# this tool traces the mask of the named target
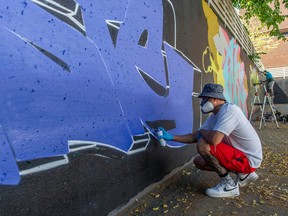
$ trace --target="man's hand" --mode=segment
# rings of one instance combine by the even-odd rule
[[[156,132],[155,134],[158,140],[162,138],[168,141],[170,141],[174,139],[174,136],[173,135],[168,133],[163,127],[161,127],[157,128],[163,132],[163,135],[159,136],[157,136]]]

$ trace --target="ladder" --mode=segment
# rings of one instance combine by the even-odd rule
[[[264,113],[266,102],[270,105],[271,111],[273,115],[274,119],[278,129],[279,129],[279,127],[277,119],[273,108],[271,102],[271,97],[270,97],[268,92],[267,91],[265,84],[262,83],[264,82],[259,82],[261,83],[255,83],[253,84],[255,88],[255,95],[252,108],[251,111],[249,119],[250,122],[253,114],[253,112],[256,106],[260,106],[261,113],[261,117],[259,129],[261,129],[262,125],[262,122],[264,122],[264,126],[266,126],[264,115]],[[263,86],[264,90],[264,100],[262,104],[261,102],[259,96],[258,90],[259,86]]]

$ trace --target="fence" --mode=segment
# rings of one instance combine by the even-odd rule
[[[284,79],[288,78],[288,67],[277,67],[275,68],[267,68],[268,71],[272,73],[274,78],[279,78]]]

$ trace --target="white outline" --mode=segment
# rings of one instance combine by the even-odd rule
[[[67,17],[72,21],[80,28],[85,32],[86,32],[85,25],[83,25],[76,19],[73,16],[77,14],[79,8],[79,4],[75,1],[76,4],[75,7],[74,11],[70,10],[69,9],[64,7],[58,3],[53,1],[54,0],[45,0],[46,2],[56,6],[68,12],[66,13],[64,13],[53,8],[38,0],[30,0],[36,4],[40,5],[59,14],[63,15]],[[84,24],[84,19],[83,22]]]
[[[167,45],[175,50],[177,50],[180,54],[181,52],[181,56],[187,60],[192,66],[193,64],[193,68],[194,70],[199,72],[202,73],[202,71],[197,67],[195,63],[191,60],[181,51],[172,46],[168,43],[165,41],[164,40],[164,44],[168,44]],[[166,52],[165,53],[166,55]]]
[[[141,78],[145,81],[143,77],[140,72],[140,69],[145,75],[146,73],[146,77],[147,75],[151,80],[155,80],[153,81],[157,83],[162,86],[164,86],[160,83],[147,73],[141,69],[137,66],[134,67],[137,69],[137,70]],[[166,84],[166,89],[165,87],[166,90],[170,89],[170,86]]]
[[[112,23],[119,23],[120,25],[124,22],[123,21],[111,20],[106,20],[106,24],[110,26],[119,30],[120,28],[120,27]]]
[[[65,157],[64,158],[64,159],[51,162],[50,162],[43,164],[37,166],[32,168],[20,171],[19,172],[21,176],[22,176],[43,171],[58,167],[69,163],[69,160],[67,155],[66,154],[61,156]]]
[[[171,6],[173,12],[174,18],[174,27],[175,25],[174,30],[174,45],[175,49],[176,47],[177,41],[176,43],[177,37],[176,38],[177,34],[177,30],[176,15],[175,10],[173,4],[170,0],[167,0],[168,2]]]

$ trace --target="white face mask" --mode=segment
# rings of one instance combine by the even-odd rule
[[[209,101],[208,101],[202,105],[201,108],[202,113],[207,114],[213,111],[214,109],[214,105]]]

